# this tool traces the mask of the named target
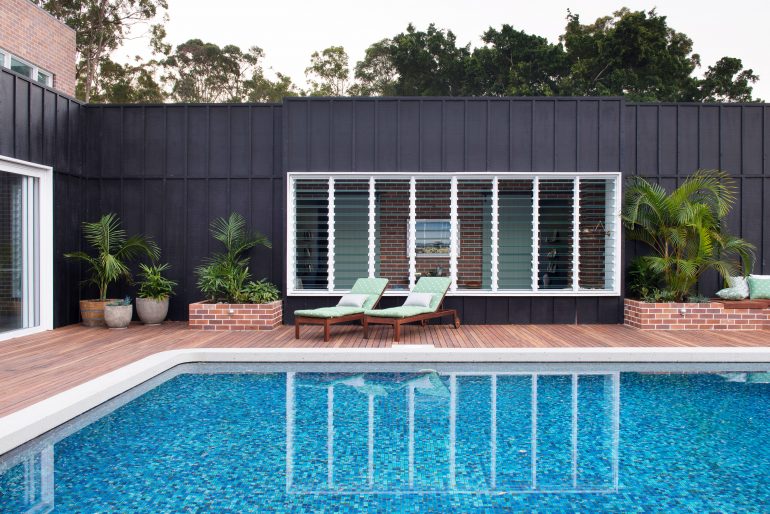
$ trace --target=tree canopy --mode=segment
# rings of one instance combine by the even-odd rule
[[[110,55],[121,46],[128,37],[136,37],[136,30],[144,26],[149,26],[147,34],[153,38],[164,33],[158,23],[153,26],[152,21],[162,23],[165,19],[167,0],[32,0],[76,31],[77,68],[77,95],[87,102],[92,100],[92,96],[104,97],[115,78],[116,66],[110,59]],[[122,71],[124,84],[136,84],[137,88],[146,87],[139,84],[142,72],[134,67],[129,66]],[[134,99],[138,93],[122,91],[121,96]],[[106,85],[100,82],[106,73]],[[151,46],[156,48],[157,42],[151,41]],[[130,81],[126,75],[131,75]]]
[[[413,96],[622,96],[635,101],[751,102],[760,100],[753,96],[753,85],[760,78],[737,57],[724,56],[701,71],[701,60],[690,37],[669,26],[667,18],[655,10],[637,11],[624,8],[586,24],[577,13],[568,12],[564,31],[555,42],[507,24],[485,30],[479,47],[459,43],[453,31],[431,24],[423,31],[409,23],[405,31],[377,41],[367,48],[363,58],[352,67],[344,47],[332,46],[312,53],[305,73],[309,90],[299,89],[288,76],[279,72],[267,73],[263,67],[264,53],[257,45],[244,51],[234,45],[219,45],[194,38],[174,47],[166,42],[162,24],[151,24],[165,14],[167,0],[37,0],[41,5],[78,31],[78,96],[89,102],[150,102],[165,101],[205,102],[280,101],[281,97],[297,95],[356,96],[400,95]],[[110,58],[136,24],[148,24],[153,59],[122,65]]]

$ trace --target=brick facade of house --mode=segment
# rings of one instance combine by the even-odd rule
[[[76,82],[76,46],[75,31],[28,0],[1,0],[0,5],[0,48],[53,74],[53,88],[74,97]]]

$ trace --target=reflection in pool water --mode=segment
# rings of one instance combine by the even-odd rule
[[[770,500],[764,473],[770,463],[769,394],[766,373],[643,373],[577,366],[572,369],[530,366],[435,366],[436,372],[413,366],[375,373],[349,366],[332,373],[307,366],[277,373],[260,366],[252,369],[198,366],[177,369],[0,458],[0,512],[180,511],[184,509],[254,511],[333,511],[616,510],[758,510]]]
[[[373,374],[340,375],[297,374],[289,372],[286,381],[286,492],[291,493],[345,493],[349,494],[400,493],[603,493],[616,491],[618,486],[619,396],[619,373],[574,373],[570,374],[454,372],[441,376],[435,373],[400,376]],[[294,441],[298,431],[317,432],[318,393],[304,393],[303,388],[324,390],[326,399],[326,453],[325,470],[311,447],[324,438],[299,434],[305,443],[314,443],[296,452]],[[366,446],[366,475],[335,476],[335,443],[344,447]],[[335,393],[346,395],[345,404],[366,403],[365,427],[349,427],[351,411],[342,411],[344,428],[335,436]],[[469,416],[460,415],[460,422],[472,425],[460,428],[461,438],[466,427],[473,441],[461,441],[462,448],[477,447],[478,453],[460,457],[460,478],[458,482],[458,405],[469,407]],[[375,428],[406,416],[406,441],[393,440],[384,445],[382,440],[389,437]],[[507,395],[514,393],[524,407],[502,413],[503,423],[499,424],[497,401],[500,389]],[[416,476],[416,469],[427,469],[415,461],[415,451],[437,443],[427,453],[432,469]],[[517,463],[514,467],[504,463],[505,472],[498,483],[498,439],[504,455]],[[538,418],[543,415],[550,416],[565,429],[561,431],[541,426],[538,433]],[[580,404],[578,400],[581,382],[584,388],[601,388]],[[386,449],[388,460],[375,467],[375,447]],[[580,431],[581,409],[589,421],[597,430]],[[579,441],[582,447],[593,449],[579,466]],[[538,440],[549,447],[548,453],[538,455]],[[358,402],[349,396],[349,388],[364,396]],[[303,480],[295,482],[295,466],[302,468]],[[389,419],[383,422],[376,409],[377,404]],[[316,480],[320,470],[325,472],[325,482]],[[539,476],[538,467],[545,468],[545,480]],[[303,411],[309,410],[315,418],[308,420]],[[361,466],[341,470],[358,472]],[[399,402],[402,411],[405,399],[406,412],[398,412]],[[475,462],[484,455],[488,462]],[[415,433],[416,426],[423,428],[422,433]],[[565,432],[570,444],[564,444]],[[568,463],[568,469],[557,469]],[[405,457],[407,466],[400,467]]]

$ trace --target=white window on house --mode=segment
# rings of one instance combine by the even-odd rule
[[[33,66],[25,62],[14,56],[10,57],[10,69],[20,74],[33,79]]]
[[[27,61],[4,50],[0,49],[0,65],[35,81],[41,84],[49,87],[53,87],[53,74]]]
[[[50,168],[0,156],[0,340],[52,328],[52,189]]]
[[[616,173],[553,173],[545,174],[501,173],[447,173],[442,175],[289,173],[288,260],[289,295],[333,294],[349,289],[358,277],[376,276],[390,279],[387,294],[404,294],[421,276],[447,276],[452,278],[451,295],[619,295],[620,174]]]

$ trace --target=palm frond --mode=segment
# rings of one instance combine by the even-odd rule
[[[723,222],[736,198],[734,182],[725,172],[717,170],[698,170],[669,194],[660,185],[652,183],[641,177],[635,177],[629,180],[622,211],[623,221],[628,237],[646,243],[656,254],[648,257],[650,268],[664,277],[665,289],[679,299],[686,297],[695,286],[698,277],[711,268],[726,277],[736,269],[734,263],[741,262],[744,272],[751,269],[754,257],[754,245],[728,234]]]

